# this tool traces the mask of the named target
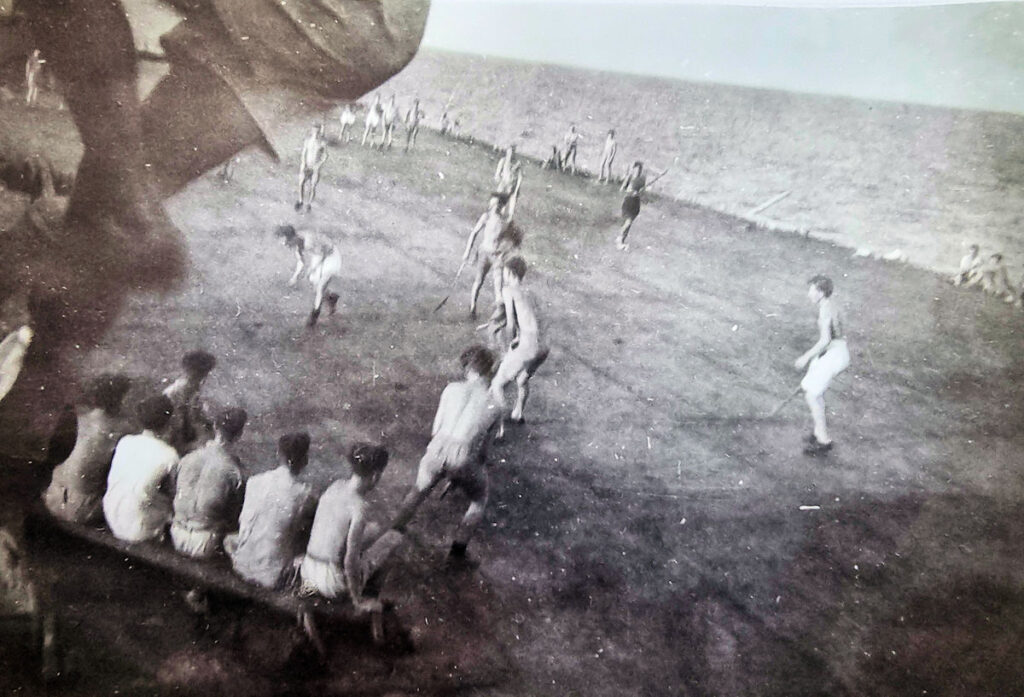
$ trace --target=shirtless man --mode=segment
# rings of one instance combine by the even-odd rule
[[[521,164],[515,159],[516,149],[514,145],[509,145],[503,157],[499,162],[494,175],[494,180],[496,184],[496,191],[505,194],[511,194],[513,189],[517,189],[518,183],[522,176]]]
[[[361,145],[365,145],[369,136],[371,146],[373,146],[373,135],[377,130],[381,128],[382,114],[382,108],[380,94],[376,93],[373,101],[367,111],[364,122],[364,132],[362,138]]]
[[[182,458],[179,464],[173,507],[173,519],[170,531],[172,542],[177,551],[192,558],[204,559],[212,557],[220,551],[225,533],[236,529],[244,492],[244,480],[238,458],[235,454],[235,445],[243,430],[247,419],[245,409],[229,408],[218,414],[215,423],[215,438]]]
[[[811,413],[814,425],[813,432],[808,436],[804,453],[813,456],[829,452],[833,444],[826,427],[824,394],[833,378],[849,366],[850,356],[839,313],[832,299],[833,283],[827,276],[817,275],[809,280],[808,299],[818,307],[818,318],[819,340],[794,362],[795,369],[802,370],[807,366],[807,372],[800,384]]]
[[[383,150],[385,146],[390,150],[393,145],[393,137],[398,114],[395,95],[392,94],[387,104],[382,107],[381,116],[381,140],[379,144],[380,149]]]
[[[308,212],[315,197],[320,175],[320,171],[328,156],[324,135],[324,128],[321,124],[313,127],[303,146],[301,155],[300,170],[299,199],[294,206],[296,211],[304,210]]]
[[[466,380],[450,383],[442,392],[432,428],[432,438],[419,464],[415,485],[408,492],[391,527],[399,531],[403,530],[424,500],[442,479],[447,479],[450,485],[463,489],[471,502],[455,533],[449,555],[456,559],[465,557],[467,545],[483,517],[488,498],[487,447],[495,428],[501,419],[501,408],[491,400],[489,388],[493,357],[490,351],[481,346],[471,346],[462,352],[460,359]]]
[[[523,257],[515,256],[506,262],[503,269],[504,283],[501,293],[505,308],[504,316],[511,334],[511,341],[491,383],[492,396],[497,404],[504,404],[504,387],[515,379],[518,389],[517,401],[510,415],[512,422],[524,423],[523,411],[529,392],[529,379],[548,357],[549,349],[542,345],[535,305],[521,284],[527,268]]]
[[[303,593],[316,593],[328,598],[337,598],[347,592],[357,610],[365,612],[382,610],[380,600],[363,597],[367,583],[393,554],[404,539],[401,533],[390,529],[364,550],[365,534],[373,524],[368,522],[366,495],[375,488],[388,462],[388,453],[384,448],[364,443],[355,443],[347,455],[354,474],[349,480],[338,480],[331,484],[321,497],[316,512],[306,551],[300,569]]]
[[[618,250],[624,251],[628,249],[626,241],[632,225],[641,210],[641,195],[647,187],[647,181],[643,169],[643,162],[635,161],[631,171],[619,189],[626,192],[621,208],[621,212],[624,220],[617,243]]]
[[[213,436],[213,424],[200,394],[203,383],[216,365],[216,358],[206,351],[198,350],[186,353],[181,360],[182,373],[173,383],[163,390],[163,394],[170,399],[174,409],[167,431],[167,441],[182,455],[203,444]]]
[[[971,244],[968,248],[968,253],[961,259],[958,272],[951,280],[956,287],[975,279],[982,264],[979,245],[975,244]]]
[[[106,374],[94,379],[89,386],[77,415],[77,433],[74,448],[66,460],[54,469],[51,482],[43,497],[47,509],[56,517],[75,523],[88,523],[102,519],[102,499],[105,492],[112,457],[117,443],[130,429],[127,419],[121,414],[121,403],[131,383],[126,376],[118,374]]]
[[[405,152],[409,151],[411,147],[415,146],[421,122],[425,115],[421,108],[419,99],[415,98],[412,106],[408,111],[405,118],[406,132],[406,139]]]
[[[617,143],[615,139],[615,132],[613,128],[608,133],[603,149],[599,169],[599,176],[596,183],[609,183],[612,179],[612,167],[617,151]]]
[[[330,281],[341,273],[341,256],[334,242],[324,235],[313,231],[305,230],[297,231],[292,225],[284,225],[277,228],[275,234],[282,239],[284,246],[293,250],[297,261],[295,270],[288,282],[289,287],[294,287],[308,260],[309,272],[308,278],[315,290],[313,308],[307,321],[307,326],[312,327],[316,325],[320,315],[322,304],[326,300],[330,314],[334,315],[340,295],[326,290]]]
[[[520,172],[511,195],[500,192],[492,192],[487,210],[481,215],[469,236],[462,260],[463,264],[467,263],[478,235],[483,230],[483,235],[477,254],[477,272],[471,290],[470,315],[475,318],[479,293],[488,273],[496,266],[494,278],[495,304],[501,304],[501,268],[505,259],[521,244],[522,234],[512,223],[522,177]]]
[[[1007,268],[1000,253],[994,253],[979,266],[974,278],[967,283],[968,288],[980,284],[985,293],[1004,299],[1008,303],[1016,302],[1016,294],[1013,290],[1009,277]]]
[[[339,117],[341,128],[339,139],[347,143],[351,141],[351,130],[356,122],[356,117],[350,103],[346,103],[345,107]]]
[[[577,145],[579,140],[582,136],[577,132],[575,124],[571,124],[569,129],[564,138],[564,143],[562,165],[562,169],[570,169],[572,174],[576,175],[576,165]]]
[[[443,136],[448,135],[451,128],[451,122],[447,109],[441,115],[439,121],[439,134]]]
[[[41,53],[39,49],[34,49],[27,59],[25,68],[26,90],[26,105],[30,107],[35,106],[38,95],[38,82],[42,67],[45,62],[40,56]]]

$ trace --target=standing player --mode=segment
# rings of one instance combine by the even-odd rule
[[[501,305],[501,270],[504,262],[521,244],[522,234],[512,221],[520,189],[522,175],[520,171],[511,194],[495,192],[490,196],[488,209],[481,215],[469,236],[462,261],[464,265],[468,261],[478,235],[483,230],[483,235],[477,254],[477,272],[471,290],[470,315],[475,318],[478,297],[486,276],[495,266],[494,287],[496,304]]]
[[[385,144],[389,150],[393,145],[393,138],[398,112],[395,95],[392,94],[387,104],[382,108],[381,117],[382,130],[381,133],[380,149],[384,150]]]
[[[40,56],[41,53],[39,49],[34,49],[27,59],[25,68],[26,86],[26,105],[30,107],[34,107],[38,96],[38,82],[42,67],[45,62]]]
[[[612,168],[615,156],[617,152],[617,143],[615,139],[615,132],[613,128],[608,133],[603,149],[599,169],[599,176],[596,183],[607,183],[611,181],[612,177]]]
[[[364,122],[364,132],[362,138],[361,145],[365,145],[368,137],[370,137],[371,146],[373,146],[373,139],[372,134],[376,132],[381,126],[382,112],[382,108],[380,94],[376,92],[374,99],[367,112]]]
[[[299,200],[295,204],[295,211],[304,210],[308,212],[315,197],[321,169],[327,158],[327,150],[324,138],[324,126],[320,124],[313,127],[303,146],[301,155],[300,170]]]
[[[354,126],[356,119],[355,113],[352,109],[351,104],[347,103],[339,117],[341,127],[339,139],[347,143],[351,140],[351,130]]]
[[[849,366],[850,357],[839,313],[832,300],[833,284],[831,279],[822,275],[817,275],[809,280],[808,297],[818,308],[818,319],[819,339],[811,348],[797,359],[794,364],[798,371],[807,367],[807,372],[800,385],[804,392],[815,428],[808,438],[804,453],[813,456],[829,452],[833,444],[826,427],[825,408],[823,396],[833,378]]]
[[[415,98],[412,106],[408,111],[405,118],[406,130],[406,142],[405,151],[408,152],[415,143],[420,128],[420,124],[425,115],[421,108],[419,99]]]
[[[641,195],[646,188],[647,184],[642,161],[635,161],[631,171],[621,185],[620,190],[626,192],[621,208],[621,212],[624,220],[617,243],[618,249],[624,251],[628,249],[626,241],[632,225],[641,210]]]
[[[282,239],[284,246],[293,250],[297,261],[295,270],[288,283],[289,287],[294,287],[308,260],[309,272],[309,280],[315,289],[314,305],[307,322],[307,327],[313,327],[318,321],[324,299],[328,303],[329,314],[334,314],[340,296],[336,293],[327,291],[327,287],[332,279],[340,274],[341,266],[341,255],[334,242],[323,234],[307,230],[296,231],[292,225],[281,225],[274,233]]]
[[[564,138],[564,143],[562,163],[562,169],[570,169],[572,174],[576,175],[576,163],[577,147],[578,141],[582,136],[577,132],[575,124],[571,124],[569,129]]]
[[[504,355],[491,384],[492,397],[499,404],[504,403],[504,388],[512,379],[516,381],[518,389],[517,401],[510,415],[512,422],[524,423],[523,411],[529,392],[529,381],[533,374],[548,357],[549,349],[541,344],[539,326],[534,304],[526,290],[520,286],[527,267],[522,257],[514,256],[506,262],[503,269],[504,281],[501,293],[505,308],[505,319],[512,336],[508,351]]]
[[[432,438],[419,464],[415,485],[408,492],[391,527],[399,531],[403,530],[418,508],[442,479],[447,479],[451,485],[463,489],[470,500],[470,505],[456,531],[450,550],[450,556],[457,559],[465,556],[467,545],[482,519],[488,498],[487,447],[501,416],[500,407],[491,400],[489,388],[493,357],[489,350],[479,345],[466,348],[459,357],[465,376],[464,380],[448,384],[442,393],[432,428]]]

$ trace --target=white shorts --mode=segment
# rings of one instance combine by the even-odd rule
[[[814,397],[823,395],[833,378],[849,366],[850,356],[846,341],[842,339],[837,339],[832,341],[827,351],[810,362],[807,372],[800,385],[807,395]]]
[[[335,249],[332,253],[322,259],[322,261],[310,273],[308,278],[311,284],[315,286],[326,282],[335,277],[339,276],[341,271],[341,260],[340,253]]]
[[[174,548],[180,553],[193,558],[204,559],[209,558],[217,554],[222,549],[223,534],[219,531],[193,527],[176,521],[171,524],[170,534]]]
[[[347,583],[341,562],[331,562],[305,555],[300,565],[301,591],[307,593],[315,593],[327,598],[336,598],[347,594]],[[404,540],[403,535],[395,530],[390,530],[385,533],[361,555],[359,572],[363,584],[379,570]],[[372,524],[367,526],[367,534],[375,534],[376,526]]]

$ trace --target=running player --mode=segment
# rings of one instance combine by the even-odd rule
[[[641,195],[646,188],[647,182],[642,162],[635,161],[631,171],[622,184],[619,190],[626,192],[621,208],[622,216],[624,220],[617,243],[618,249],[624,251],[628,249],[626,241],[632,225],[641,210]]]
[[[849,366],[850,356],[839,313],[833,301],[833,281],[824,275],[817,275],[809,280],[808,299],[818,307],[818,319],[819,339],[811,348],[797,359],[794,364],[798,371],[807,367],[807,372],[800,385],[803,390],[813,419],[814,429],[808,437],[804,453],[813,456],[825,453],[832,449],[833,444],[826,427],[824,394],[833,378]]]

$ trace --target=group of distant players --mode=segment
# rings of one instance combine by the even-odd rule
[[[1008,270],[1001,253],[992,253],[986,258],[981,257],[979,245],[971,243],[968,248],[968,253],[962,257],[958,271],[951,279],[954,285],[968,287],[981,287],[984,292],[1001,299],[1008,303],[1024,308],[1024,280],[1015,288],[1011,281]]]

